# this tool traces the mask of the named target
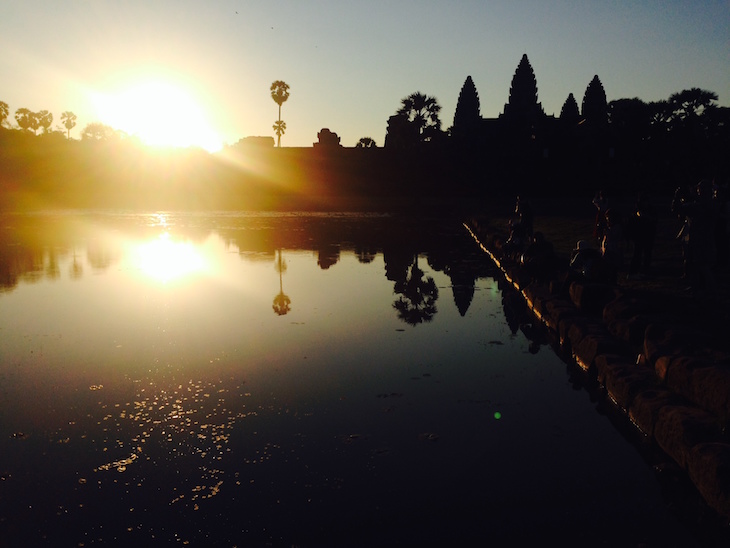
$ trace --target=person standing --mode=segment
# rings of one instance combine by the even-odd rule
[[[534,231],[534,212],[531,205],[527,199],[520,195],[518,195],[515,209],[515,213],[518,217],[519,221],[523,228],[528,239],[532,239]]]
[[[650,200],[645,193],[640,193],[637,199],[636,206],[630,222],[629,231],[629,236],[633,243],[633,254],[630,263],[628,277],[630,279],[637,279],[645,275],[650,275],[652,255],[657,227],[657,220],[655,212]]]
[[[609,208],[608,202],[602,190],[598,190],[592,201],[593,205],[597,208],[594,229],[594,237],[599,244],[602,242],[606,227],[606,213]]]
[[[683,201],[675,206],[678,211],[685,215],[685,223],[684,228],[687,245],[687,263],[690,287],[694,294],[700,297],[710,297],[716,293],[716,284],[712,270],[717,258],[717,250],[715,242],[715,230],[717,219],[717,204],[713,199],[713,191],[711,183],[707,180],[703,180],[696,186],[696,198],[691,201]]]
[[[614,284],[617,282],[619,271],[623,265],[622,232],[620,217],[615,209],[608,209],[605,214],[606,221],[606,225],[601,243],[601,252],[608,282]]]

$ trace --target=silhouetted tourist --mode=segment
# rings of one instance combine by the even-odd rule
[[[603,237],[601,243],[601,252],[606,278],[609,283],[615,283],[617,280],[618,273],[622,266],[623,262],[623,255],[622,242],[623,234],[620,217],[615,209],[608,209],[605,214],[606,224]]]
[[[533,237],[534,212],[532,207],[528,200],[522,196],[518,196],[515,209],[515,213],[523,227],[526,235],[529,239]]]
[[[629,222],[629,237],[633,244],[633,253],[629,268],[628,279],[637,279],[650,273],[652,254],[656,234],[657,222],[655,211],[646,194],[639,194],[634,212]]]
[[[599,249],[594,247],[586,240],[579,240],[574,248],[571,252],[569,267],[562,282],[561,292],[566,294],[572,282],[576,281],[599,282],[605,282],[605,272],[602,255]]]
[[[534,235],[521,257],[521,264],[532,278],[541,281],[546,281],[551,279],[553,274],[555,263],[555,257],[553,245],[545,239],[543,233],[538,231]]]
[[[588,241],[584,240],[579,240],[571,253],[570,268],[573,272],[577,273],[587,280],[598,281],[602,278],[602,259],[600,251],[590,245]]]
[[[689,222],[684,210],[684,205],[695,200],[695,194],[690,184],[683,187],[678,187],[675,191],[671,206],[671,211],[677,218],[679,222],[679,226],[676,238],[680,245],[683,267],[681,279],[688,282],[690,277],[689,272],[689,230]]]
[[[594,197],[592,201],[593,205],[597,208],[594,229],[594,237],[596,241],[601,242],[603,238],[606,226],[606,211],[608,210],[609,206],[608,202],[602,190],[599,190]]]
[[[717,215],[717,219],[715,233],[715,239],[717,250],[717,257],[716,266],[727,266],[730,262],[730,201],[728,201],[728,187],[726,183],[725,185],[717,185],[714,189],[714,198],[716,203]]]
[[[694,199],[688,198],[683,200],[681,194],[677,203],[673,203],[673,209],[685,215],[685,222],[680,236],[686,240],[686,262],[691,290],[698,296],[711,296],[715,291],[715,282],[712,270],[717,258],[717,251],[715,241],[715,231],[717,216],[717,204],[713,199],[713,193],[711,184],[708,180],[703,180],[697,185]]]
[[[526,245],[526,236],[524,228],[518,220],[510,220],[509,225],[509,235],[508,240],[502,245],[502,251],[504,256],[514,259],[518,258],[524,250]]]

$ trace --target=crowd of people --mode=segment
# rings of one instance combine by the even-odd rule
[[[660,212],[649,194],[640,192],[629,210],[613,200],[602,191],[598,191],[592,200],[596,213],[592,241],[589,237],[578,240],[570,256],[567,272],[558,273],[559,260],[555,256],[552,244],[545,239],[543,233],[534,231],[534,212],[532,206],[524,196],[518,196],[513,216],[508,223],[508,237],[502,246],[502,254],[520,263],[534,279],[549,281],[557,275],[565,277],[567,282],[576,279],[612,284],[618,283],[620,276],[628,280],[640,280],[654,276],[652,263]],[[730,265],[730,205],[727,188],[719,186],[708,180],[703,180],[696,184],[677,189],[671,204],[671,212],[678,221],[677,239],[682,251],[684,270],[682,278],[688,290],[699,297],[710,297],[716,292],[715,267]]]

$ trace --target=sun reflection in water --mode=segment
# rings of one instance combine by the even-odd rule
[[[188,242],[175,241],[171,238],[169,233],[165,232],[156,239],[142,244],[136,249],[136,262],[141,271],[151,277],[164,283],[190,275],[205,269],[206,265],[205,261],[196,249],[194,245]]]

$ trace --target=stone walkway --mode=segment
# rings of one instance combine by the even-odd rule
[[[502,236],[486,224],[471,219],[465,226],[485,252],[489,254],[508,280],[522,295],[531,310],[557,338],[562,349],[571,354],[586,373],[594,377],[611,400],[647,438],[651,438],[688,476],[706,502],[726,525],[730,522],[730,335],[728,313],[730,284],[725,273],[721,273],[717,295],[711,299],[699,299],[681,286],[677,275],[681,270],[681,262],[675,267],[662,266],[663,277],[640,280],[620,279],[617,285],[575,282],[559,291],[559,284],[533,281],[515,262],[500,256],[497,242]]]

